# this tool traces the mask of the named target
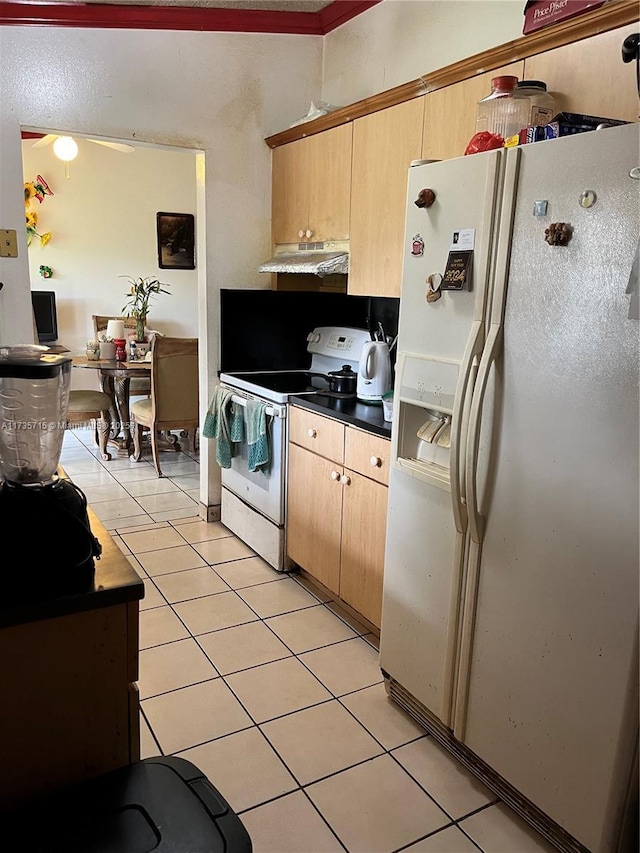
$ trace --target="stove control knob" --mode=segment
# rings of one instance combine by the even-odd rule
[[[376,467],[381,467],[382,465],[382,459],[379,457],[373,456],[370,458],[370,462],[371,466]]]
[[[317,436],[317,432],[315,429],[311,428],[310,428],[307,433],[309,438],[314,438]]]
[[[342,475],[340,478],[340,482],[344,485],[350,485],[351,481],[350,477],[346,475]]]
[[[311,238],[313,234],[312,230],[308,229],[305,232],[305,236],[307,239]]]
[[[339,481],[340,480],[340,476],[339,472],[335,470],[331,472],[331,479],[335,481]]]
[[[300,229],[298,232],[298,236],[301,240],[305,235],[305,233],[303,229]]]

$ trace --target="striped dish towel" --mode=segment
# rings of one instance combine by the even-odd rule
[[[234,444],[243,440],[243,420],[241,408],[232,402],[233,391],[218,384],[215,390],[209,409],[205,417],[203,428],[203,437],[216,439],[216,461],[222,468],[230,468],[232,459],[235,454]]]
[[[245,417],[248,452],[248,471],[264,470],[268,468],[271,458],[266,411],[268,405],[262,401],[248,400],[245,409]]]

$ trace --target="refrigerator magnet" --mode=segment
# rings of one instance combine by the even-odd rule
[[[412,243],[411,255],[415,256],[422,256],[424,252],[424,248],[425,244],[420,234],[416,234],[413,238]]]
[[[427,302],[432,303],[441,298],[441,289],[443,278],[440,273],[433,273],[426,279],[428,287],[427,288],[426,298]]]
[[[471,290],[471,279],[473,255],[473,251],[450,251],[448,257],[445,271],[440,289],[450,291]]]
[[[452,232],[450,250],[473,251],[475,247],[475,229],[461,229]]]

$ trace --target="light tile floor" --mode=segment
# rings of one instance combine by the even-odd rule
[[[61,462],[146,584],[140,615],[140,676],[142,755],[177,754],[198,765],[238,813],[251,836],[255,853],[321,853],[346,850],[355,853],[478,853],[552,853],[552,848],[386,697],[378,665],[375,638],[340,609],[306,586],[300,578],[277,573],[219,523],[207,524],[197,517],[199,492],[197,455],[182,452],[162,458],[168,477],[158,480],[149,459],[136,463],[121,458],[100,462],[89,431],[67,432]]]

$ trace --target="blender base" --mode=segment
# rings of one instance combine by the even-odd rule
[[[48,598],[86,592],[92,588],[95,568],[94,557],[98,559],[103,548],[91,531],[87,511],[87,501],[82,491],[69,480],[59,480],[47,486],[27,486],[6,482],[0,483],[0,516],[7,537],[14,536],[13,563],[4,571],[2,598]]]

